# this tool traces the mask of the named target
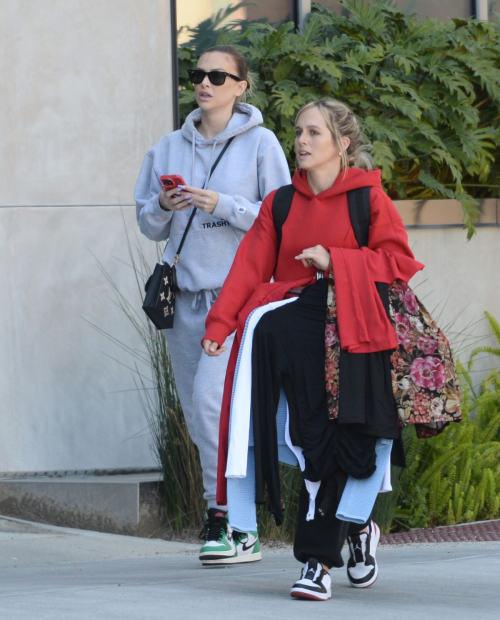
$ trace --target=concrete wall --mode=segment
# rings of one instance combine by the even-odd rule
[[[498,346],[483,311],[487,311],[500,321],[500,296],[499,277],[500,255],[500,226],[477,227],[477,234],[467,243],[465,231],[459,228],[409,229],[410,244],[417,259],[426,265],[425,269],[412,279],[411,284],[418,296],[437,321],[448,337],[456,355],[464,362],[468,361],[470,353],[476,346]],[[474,365],[472,376],[477,386],[492,367],[499,367],[499,358],[481,354]]]
[[[36,0],[0,0],[0,90],[2,97],[0,108],[0,287],[2,302],[0,309],[0,472],[152,466],[150,438],[134,385],[133,373],[120,364],[130,364],[131,359],[84,322],[88,320],[133,348],[139,348],[141,343],[123,314],[111,303],[111,291],[98,266],[98,260],[140,313],[140,299],[128,260],[124,221],[131,234],[136,231],[132,191],[145,151],[171,129],[170,32],[168,0]],[[140,242],[154,266],[155,245],[142,238]]]

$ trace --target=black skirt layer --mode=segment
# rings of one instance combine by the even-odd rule
[[[254,331],[252,357],[252,402],[256,466],[256,501],[264,504],[265,486],[268,491],[270,508],[278,524],[282,521],[277,443],[276,414],[281,388],[285,390],[290,412],[290,433],[293,444],[302,447],[306,465],[303,478],[313,481],[325,480],[339,470],[358,478],[370,477],[375,470],[375,446],[377,438],[399,438],[396,406],[391,386],[389,352],[340,356],[340,404],[338,420],[330,420],[328,414],[325,378],[325,327],[327,280],[320,280],[301,294],[298,300],[269,312],[262,317]]]

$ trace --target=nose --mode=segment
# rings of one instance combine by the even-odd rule
[[[210,85],[210,81],[208,77],[208,75],[205,75],[203,80],[201,84],[201,87],[202,85],[204,89],[205,88]]]

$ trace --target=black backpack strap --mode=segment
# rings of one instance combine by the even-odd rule
[[[368,245],[369,239],[369,230],[371,218],[370,215],[370,193],[371,187],[362,187],[351,190],[347,192],[350,219],[356,239],[360,248]]]
[[[352,190],[347,193],[350,219],[359,247],[363,247],[368,246],[369,238],[369,229],[371,220],[370,205],[370,187],[363,187]],[[375,282],[375,284],[387,315],[390,319],[389,298],[389,291],[388,284],[380,282]]]
[[[282,237],[282,228],[286,220],[290,210],[295,190],[294,186],[291,184],[279,188],[274,196],[272,208],[273,219],[278,241],[278,253],[280,248]]]

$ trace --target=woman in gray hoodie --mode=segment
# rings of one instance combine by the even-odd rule
[[[232,46],[218,46],[205,51],[190,74],[199,108],[189,115],[181,129],[164,136],[146,155],[135,189],[138,222],[142,233],[152,240],[159,242],[170,239],[162,259],[171,265],[193,208],[198,211],[186,238],[177,268],[179,292],[176,299],[176,315],[174,328],[165,333],[172,361],[178,393],[191,437],[199,449],[207,509],[204,540],[199,556],[203,564],[220,564],[255,561],[261,557],[257,532],[231,532],[227,521],[227,506],[218,506],[215,499],[219,419],[229,350],[214,358],[204,355],[200,343],[205,330],[205,319],[228,273],[239,244],[257,216],[263,199],[269,192],[290,182],[290,174],[284,153],[275,135],[259,125],[264,121],[259,109],[242,102],[252,86],[246,59]],[[160,184],[159,176],[179,173],[187,184],[168,191]],[[234,138],[211,176],[209,171],[230,138]],[[225,343],[230,348],[232,338]]]

